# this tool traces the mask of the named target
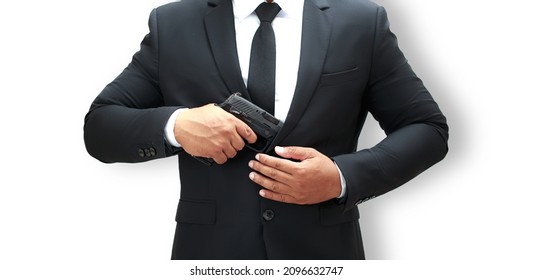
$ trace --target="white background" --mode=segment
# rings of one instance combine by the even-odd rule
[[[186,269],[197,263],[169,261],[175,225],[174,216],[179,194],[176,158],[140,164],[101,164],[86,153],[83,141],[83,119],[93,99],[127,64],[147,31],[148,16],[152,8],[168,1],[145,0],[67,1],[51,0],[47,1],[5,1],[0,4],[0,111],[2,179],[0,191],[0,279],[187,279]],[[398,36],[400,45],[415,70],[424,81],[448,118],[450,127],[450,152],[445,160],[399,189],[360,206],[362,230],[368,259],[396,261],[335,262],[351,268],[346,273],[372,279],[387,276],[421,279],[440,279],[487,276],[525,279],[530,275],[533,250],[531,171],[532,70],[531,13],[530,1],[418,0],[378,1],[387,8],[392,29]],[[370,118],[361,141],[361,147],[370,147],[383,135]],[[258,262],[241,262],[259,266]]]

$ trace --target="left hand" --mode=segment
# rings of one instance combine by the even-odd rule
[[[329,200],[338,197],[341,192],[341,185],[339,173],[334,163],[331,159],[312,148],[298,147],[276,147],[275,151],[281,158],[274,157],[264,154],[258,154],[255,160],[250,161],[249,166],[254,170],[250,174],[250,179],[264,188],[259,193],[262,197],[276,201],[287,203],[300,204],[314,204]]]

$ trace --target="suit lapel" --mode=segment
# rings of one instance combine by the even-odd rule
[[[297,82],[294,96],[285,123],[277,137],[274,140],[270,148],[280,143],[293,129],[299,121],[306,109],[318,85],[322,72],[323,65],[329,45],[331,30],[331,16],[328,11],[329,5],[328,0],[306,0],[304,6],[302,29],[302,37],[301,50]]]
[[[304,6],[302,29],[302,42],[298,75],[295,93],[284,125],[272,144],[271,148],[280,143],[295,127],[305,111],[314,93],[320,79],[324,62],[328,48],[331,30],[331,16],[328,11],[329,7],[329,0],[306,0]],[[206,31],[215,61],[219,71],[230,93],[241,92],[246,99],[250,98],[243,80],[238,59],[233,10],[231,0],[209,0],[208,3],[210,7],[204,19]]]
[[[245,97],[249,98],[242,76],[238,59],[233,11],[231,0],[209,0],[208,3],[210,7],[204,19],[206,31],[214,58],[219,71],[223,79],[230,94],[236,92],[241,92]]]

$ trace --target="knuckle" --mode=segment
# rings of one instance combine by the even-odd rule
[[[225,157],[225,156],[222,150],[216,149],[217,150],[213,150],[213,151],[209,156],[209,157],[214,158],[220,158]]]
[[[235,130],[231,128],[233,127],[224,126],[221,131],[222,135],[225,137],[231,136],[233,133],[234,131]]]
[[[237,151],[233,149],[230,150],[226,152],[228,153],[226,153],[227,157],[232,158],[236,156],[237,155]]]
[[[226,156],[224,152],[224,149],[220,146],[216,145],[212,147],[211,152],[208,156],[212,158],[218,163],[223,160],[225,161],[227,157]]]
[[[245,146],[244,143],[238,142],[240,143],[235,144],[234,147],[237,151],[241,151],[244,147]]]
[[[213,143],[212,147],[212,151],[217,154],[222,153],[224,149],[224,145],[223,145],[222,141],[217,141]]]
[[[305,175],[306,171],[306,169],[299,165],[295,168],[295,174],[300,177],[303,177]]]

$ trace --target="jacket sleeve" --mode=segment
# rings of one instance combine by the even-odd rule
[[[150,16],[149,24],[150,32],[142,41],[140,50],[134,55],[131,62],[117,78],[104,88],[91,105],[90,109],[85,118],[84,137],[86,148],[90,155],[103,162],[140,162],[168,156],[177,153],[178,149],[174,148],[165,141],[164,128],[170,116],[178,108],[166,106],[158,83],[158,45],[157,10],[153,10]]]
[[[396,36],[390,31],[386,11],[380,6],[376,15],[376,26],[372,60],[372,67],[364,101],[369,111],[378,122],[387,135],[385,139],[372,148],[334,157],[335,161],[345,177],[347,186],[346,209],[387,192],[405,183],[444,158],[448,150],[447,142],[448,138],[448,127],[444,116],[436,103],[421,81],[412,70],[397,44]]]

